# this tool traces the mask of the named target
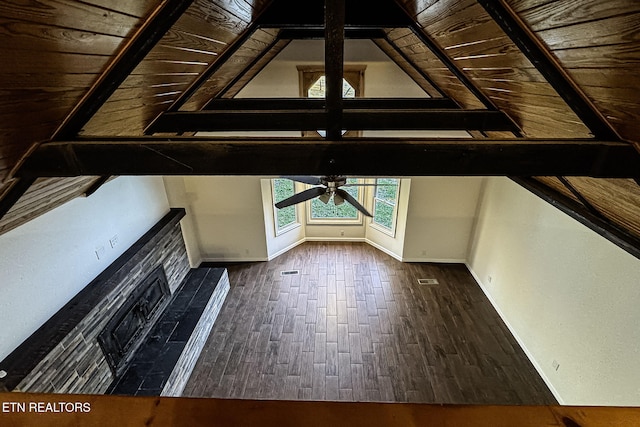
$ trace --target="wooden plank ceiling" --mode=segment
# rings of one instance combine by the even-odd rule
[[[55,180],[49,186],[44,178],[28,189],[38,171],[20,169],[20,163],[44,148],[54,138],[72,143],[78,137],[94,140],[122,137],[133,144],[163,112],[198,112],[214,98],[231,98],[293,39],[323,28],[325,2],[318,0],[300,3],[289,0],[112,0],[42,0],[34,2],[7,0],[0,5],[0,30],[4,59],[0,68],[0,195],[0,216],[28,191],[2,222],[14,225],[86,191],[96,177],[79,180]],[[624,142],[636,148],[631,157],[640,152],[640,78],[636,70],[640,61],[640,3],[633,0],[596,1],[590,0],[408,0],[344,1],[345,37],[368,37],[422,87],[426,96],[449,99],[462,110],[484,110],[501,112],[516,126],[513,130],[469,128],[471,135],[492,144],[494,139],[548,140],[593,138],[604,142]],[[640,173],[626,172],[621,179],[588,177],[536,178],[548,190],[573,199],[587,210],[628,231],[631,238],[640,238]],[[570,166],[553,170],[555,175],[569,175]]]

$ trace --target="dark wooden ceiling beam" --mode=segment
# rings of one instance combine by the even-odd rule
[[[204,109],[209,110],[296,110],[303,109],[308,110],[312,109],[323,110],[326,106],[326,99],[318,98],[215,98],[210,101]],[[362,109],[397,110],[426,109],[458,109],[457,105],[450,98],[347,98],[342,100],[344,108],[353,110]]]
[[[419,139],[414,140],[357,138],[334,141],[312,138],[271,139],[263,138],[209,138],[177,137],[173,138],[95,139],[45,143],[39,146],[16,173],[18,177],[29,179],[40,176],[114,175],[316,175],[343,174],[365,176],[486,176],[491,175],[536,176],[553,176],[636,177],[640,168],[640,156],[630,144],[589,140],[521,140]]]
[[[496,0],[479,0],[479,2],[489,14],[536,68],[546,79],[567,104],[590,130],[597,139],[619,139],[619,137],[604,117],[563,68],[557,60],[519,17],[504,1]]]
[[[326,129],[327,138],[333,140],[340,139],[347,123],[343,123],[343,90],[344,58],[345,2],[341,0],[325,0],[325,75],[326,89],[325,93],[326,105],[326,125],[322,127],[312,127],[301,130]]]
[[[593,212],[586,206],[566,196],[558,191],[547,186],[531,177],[511,177],[512,180],[563,212],[581,223],[637,258],[640,258],[640,238],[630,233],[624,229],[598,214]]]
[[[280,30],[279,37],[286,40],[315,40],[324,39],[325,35],[323,29],[317,28],[295,28],[287,28]],[[386,35],[382,29],[370,28],[345,28],[345,33],[344,35],[345,39],[373,39],[382,38]]]
[[[513,131],[517,129],[506,115],[499,111],[475,110],[445,110],[421,109],[403,110],[375,109],[359,109],[351,110],[338,107],[339,119],[333,114],[330,106],[327,111],[309,110],[231,110],[164,113],[154,121],[153,126],[148,129],[148,133],[178,133],[204,131],[302,131],[327,130],[327,139],[332,140],[340,139],[341,129],[356,130],[476,130]],[[333,137],[328,131],[334,131]]]
[[[71,138],[78,134],[100,108],[180,17],[194,1],[192,0],[167,0],[162,3],[149,17],[109,65],[98,80],[76,106],[53,135],[53,139],[66,139]]]
[[[347,28],[388,28],[405,27],[411,22],[394,0],[350,0],[346,2],[343,0],[345,11],[345,24]],[[272,6],[257,20],[261,27],[276,28],[301,28],[299,27],[322,29],[324,28],[323,14],[324,0],[305,0],[303,8],[299,0],[279,0],[273,2]]]

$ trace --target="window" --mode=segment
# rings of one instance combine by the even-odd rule
[[[377,229],[393,236],[395,235],[396,218],[399,189],[399,179],[389,178],[377,178],[375,182],[373,202],[373,211],[372,226]]]
[[[326,80],[324,68],[320,66],[298,66],[299,76],[299,96],[313,98],[325,98],[326,88]],[[345,65],[343,71],[343,98],[354,98],[364,96],[364,71],[367,67],[363,65]],[[303,132],[303,136],[318,136],[319,133],[323,138],[326,134],[323,129],[318,131],[307,131]],[[353,131],[343,130],[343,135],[352,136],[358,136],[360,131]]]
[[[293,228],[299,224],[296,207],[295,205],[280,209],[274,208],[274,212],[276,235],[283,233]],[[274,204],[283,200],[295,194],[294,182],[288,179],[279,178],[272,180],[272,187]]]
[[[306,95],[310,98],[325,98],[326,90],[326,78],[323,74],[316,81],[307,91]],[[355,88],[351,86],[347,80],[343,78],[343,92],[342,94],[343,98],[355,98],[356,94]]]
[[[309,203],[309,222],[334,222],[338,221],[343,222],[360,223],[360,218],[358,210],[346,201],[336,206],[333,198],[325,204],[320,198],[314,198]],[[360,187],[346,187],[340,187],[353,196],[355,199],[360,200],[361,196]],[[347,178],[347,184],[354,184],[359,181],[354,178]]]

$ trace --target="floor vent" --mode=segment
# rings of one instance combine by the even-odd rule
[[[286,271],[281,271],[281,276],[296,275],[300,274],[299,273],[299,270],[288,270]]]
[[[439,283],[437,279],[418,279],[418,284],[421,285],[438,285]]]

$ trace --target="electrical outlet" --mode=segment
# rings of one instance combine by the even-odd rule
[[[95,249],[95,253],[97,260],[102,260],[100,259],[104,258],[105,250],[104,246],[100,246]]]
[[[344,236],[344,230],[340,230],[340,236]]]
[[[422,250],[421,253],[422,256],[426,256],[426,250]]]
[[[558,371],[560,364],[559,366],[559,362],[558,362],[554,359],[552,363],[552,367],[553,367],[555,371]]]
[[[109,241],[111,248],[115,248],[118,244],[118,235],[116,234],[110,239],[109,240]]]

